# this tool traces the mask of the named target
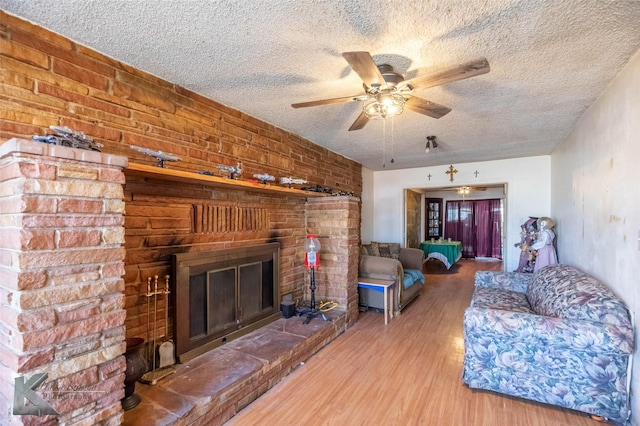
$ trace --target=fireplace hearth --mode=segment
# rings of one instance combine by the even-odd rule
[[[280,244],[276,242],[253,246],[174,255],[173,260],[175,275],[175,296],[174,336],[176,343],[176,353],[179,362],[185,362],[227,342],[259,328],[280,318],[279,304],[280,300],[279,265]]]

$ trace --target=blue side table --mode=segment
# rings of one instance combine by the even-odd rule
[[[386,280],[358,277],[358,287],[370,289],[379,292],[383,292],[384,305],[384,309],[383,309],[385,325],[389,324],[387,317],[392,318],[393,314],[393,303],[391,303],[391,310],[389,310],[389,294],[391,297],[392,302],[393,300],[394,290],[394,286],[395,282],[391,280]]]

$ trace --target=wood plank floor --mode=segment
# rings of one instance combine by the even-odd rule
[[[484,391],[469,389],[461,380],[463,355],[462,320],[464,310],[469,304],[473,290],[473,276],[476,270],[502,270],[500,262],[479,262],[463,259],[448,272],[438,261],[428,261],[425,271],[427,284],[422,295],[409,305],[400,316],[393,319],[385,327],[382,315],[371,311],[363,313],[356,324],[281,382],[226,423],[227,426],[262,425],[488,425],[494,426],[585,425],[598,425],[586,414]]]

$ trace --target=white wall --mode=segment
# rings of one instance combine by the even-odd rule
[[[367,209],[372,213],[372,217],[362,218],[362,241],[404,242],[404,211],[403,188],[425,189],[459,185],[480,185],[507,184],[505,230],[506,234],[505,249],[505,270],[513,270],[517,269],[520,250],[513,245],[520,241],[520,225],[530,216],[550,216],[550,156],[537,156],[517,159],[458,164],[453,166],[459,171],[455,175],[453,183],[449,181],[448,165],[410,169],[379,171],[363,174],[363,188],[368,187],[373,188],[373,199],[365,202],[363,193],[363,214]],[[429,181],[428,175],[432,176]]]
[[[558,221],[558,250],[562,255],[563,262],[574,265],[605,282],[635,313],[635,326],[637,330],[640,311],[640,189],[640,55],[639,51],[609,87],[581,118],[573,131],[551,156],[552,206],[550,216]],[[632,424],[640,426],[640,351],[636,350],[634,361],[635,373],[632,380],[632,390],[636,393],[632,398]]]
[[[369,242],[373,240],[373,229],[372,227],[374,211],[373,204],[374,200],[373,179],[373,171],[362,166],[362,172],[363,186],[361,198],[361,242]]]

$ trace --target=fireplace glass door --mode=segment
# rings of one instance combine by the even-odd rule
[[[278,269],[279,247],[278,243],[246,248],[222,250],[205,254],[192,254],[176,255],[176,347],[179,358],[186,359],[181,353],[192,352],[187,357],[194,356],[273,320],[279,318],[279,290]]]

